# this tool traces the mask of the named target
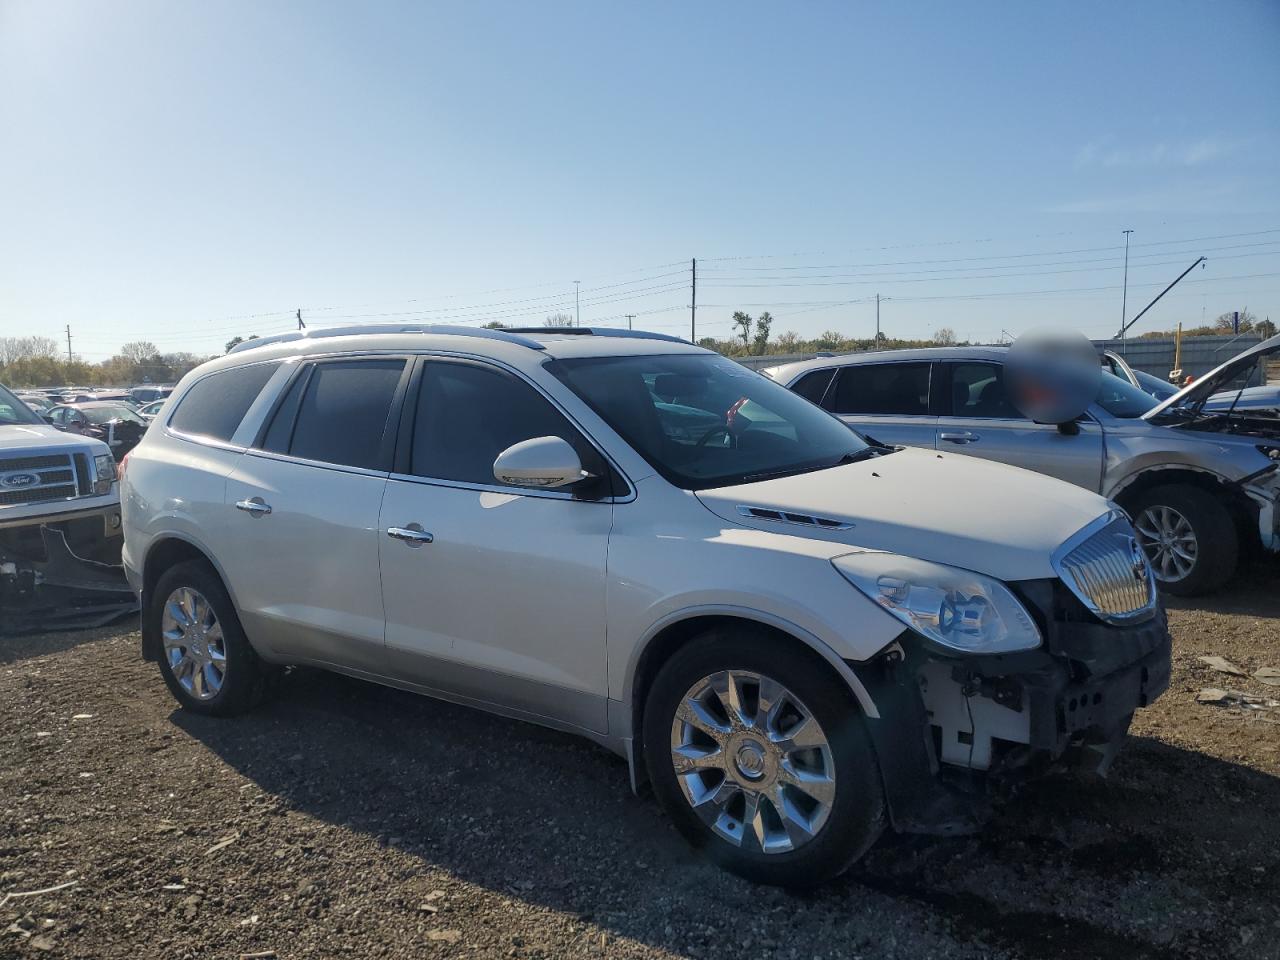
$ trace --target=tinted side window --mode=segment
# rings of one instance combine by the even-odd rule
[[[418,476],[491,486],[498,485],[493,475],[493,463],[502,451],[521,441],[544,436],[559,436],[574,446],[589,469],[594,454],[567,420],[531,386],[506,373],[477,365],[430,361],[424,365],[413,429],[411,472]]]
[[[952,367],[951,389],[952,395],[952,416],[978,418],[1025,419],[1007,398],[1004,386],[1001,365],[992,363],[959,363]]]
[[[383,442],[395,393],[403,372],[405,361],[398,359],[360,360],[316,364],[301,397],[287,451],[289,455],[333,464],[370,469],[390,469],[389,459],[383,456]]]
[[[203,378],[186,391],[169,422],[171,428],[180,432],[209,437],[224,441],[230,441],[247,411],[278,367],[278,363],[262,363],[218,372]]]
[[[835,371],[829,369],[810,372],[801,377],[791,389],[796,393],[813,403],[820,404]]]
[[[834,403],[829,405],[834,412],[840,414],[927,415],[929,411],[930,362],[909,362],[907,363],[859,364],[841,368],[835,388]]]

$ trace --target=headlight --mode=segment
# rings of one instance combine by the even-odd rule
[[[109,493],[111,485],[117,478],[117,472],[114,456],[109,454],[95,456],[95,474],[94,493],[99,494]]]
[[[960,652],[987,654],[1033,649],[1041,644],[1040,631],[1019,600],[1003,583],[972,571],[888,553],[867,552],[841,556],[831,561],[840,573],[867,596],[910,627],[939,644]]]

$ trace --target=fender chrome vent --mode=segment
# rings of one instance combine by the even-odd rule
[[[756,519],[795,524],[832,530],[850,530],[855,525],[851,522],[807,514],[739,504],[737,511],[740,515]]]

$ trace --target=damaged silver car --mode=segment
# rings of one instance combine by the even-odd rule
[[[1018,411],[1005,392],[1004,369],[1009,350],[997,347],[962,347],[873,352],[803,361],[761,371],[881,442],[932,448],[1003,462],[1063,479],[1105,495],[1130,514],[1162,588],[1171,594],[1192,595],[1213,591],[1232,579],[1242,558],[1264,551],[1280,554],[1280,414],[1272,410],[1243,409],[1240,401],[1258,366],[1280,351],[1280,336],[1248,349],[1163,401],[1106,372],[1095,401],[1081,417],[1059,424],[1033,422]]]
[[[122,539],[116,461],[107,445],[94,438],[63,433],[51,426],[4,387],[0,386],[0,633],[73,628],[100,625],[136,609],[136,599],[128,588],[120,562]]]

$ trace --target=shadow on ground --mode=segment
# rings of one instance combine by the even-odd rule
[[[537,727],[327,674],[295,670],[275,703],[248,717],[225,722],[174,712],[172,721],[265,791],[313,818],[364,834],[470,883],[579,916],[624,936],[705,957],[721,949],[719,938],[688,944],[663,942],[673,929],[697,931],[708,918],[709,904],[757,918],[743,936],[753,953],[797,947],[806,958],[818,944],[856,951],[893,937],[886,894],[910,910],[903,915],[973,944],[1006,949],[1021,956],[1169,958],[1223,941],[1239,945],[1240,929],[1270,928],[1280,890],[1280,834],[1269,811],[1280,809],[1280,779],[1143,737],[1133,739],[1109,781],[1047,781],[1014,799],[980,837],[946,839],[886,837],[847,878],[813,893],[795,894],[750,886],[721,872],[688,849],[649,800],[630,795],[624,762],[588,743]],[[670,919],[657,921],[635,905],[646,903]],[[848,930],[859,915],[867,926],[850,941]]]

